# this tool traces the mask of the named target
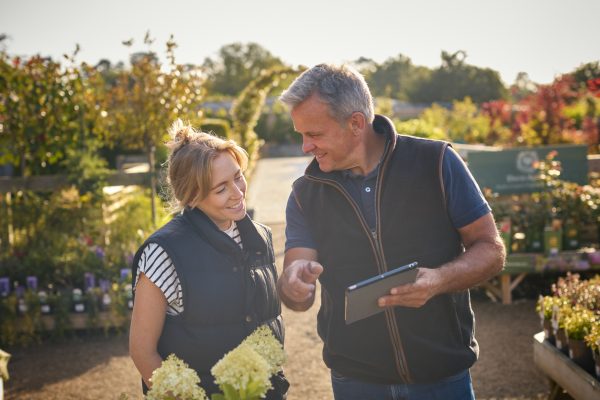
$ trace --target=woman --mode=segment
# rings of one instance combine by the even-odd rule
[[[259,325],[268,324],[282,344],[284,335],[280,303],[275,287],[277,279],[270,228],[252,221],[247,215],[245,203],[246,183],[243,172],[247,164],[247,154],[232,141],[197,131],[177,120],[169,131],[168,181],[174,207],[179,212],[173,219],[150,236],[137,252],[132,265],[135,298],[130,331],[130,355],[142,376],[144,393],[151,384],[150,379],[153,372],[169,354],[174,353],[197,371],[203,387],[209,395],[218,391],[209,369],[227,352],[235,347]],[[282,399],[287,388],[287,382],[282,374],[272,378],[273,388],[267,394],[268,399]]]

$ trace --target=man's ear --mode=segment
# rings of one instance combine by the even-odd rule
[[[350,126],[353,132],[356,134],[365,129],[366,125],[366,119],[363,113],[356,111],[358,112],[353,112],[350,118]]]

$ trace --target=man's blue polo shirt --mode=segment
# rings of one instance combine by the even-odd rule
[[[452,148],[448,147],[443,158],[442,170],[447,207],[450,218],[455,228],[459,229],[473,222],[482,216],[490,212],[490,208],[474,178],[460,157]],[[376,181],[379,170],[379,166],[366,176],[358,175],[348,171],[335,171],[331,173],[331,177],[341,183],[358,205],[371,229],[375,230],[376,216],[375,205]],[[292,194],[289,195],[286,210],[286,242],[285,247],[286,251],[292,248],[301,247],[316,249],[316,246],[308,228],[302,211],[298,206]]]

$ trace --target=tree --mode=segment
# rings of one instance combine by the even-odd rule
[[[258,151],[261,144],[254,129],[261,114],[262,109],[268,94],[290,75],[297,74],[302,71],[289,67],[275,67],[270,69],[261,71],[258,77],[248,84],[234,102],[231,110],[231,114],[233,122],[233,131],[234,139],[238,143],[248,152],[250,161],[250,166],[252,166],[258,155]]]
[[[370,65],[365,63],[366,59],[362,59],[362,71],[365,75],[367,81],[372,91],[375,96],[389,97],[400,100],[409,100],[418,82],[429,77],[430,70],[424,67],[414,66],[410,58],[401,54],[394,58],[390,58],[380,65]],[[369,69],[364,68],[369,66]]]
[[[465,62],[467,55],[465,51],[458,51],[454,53],[443,51],[441,55],[442,65],[431,73],[430,79],[423,80],[415,90],[412,97],[413,101],[430,103],[435,102],[447,103],[456,100],[461,100],[468,96],[477,104],[506,97],[506,91],[497,71],[487,68],[481,68],[470,65]]]
[[[252,43],[244,44],[237,42],[221,47],[216,58],[206,58],[203,64],[203,69],[206,75],[207,90],[212,94],[219,94],[227,96],[236,96],[254,79],[258,77],[261,71],[275,67],[285,67],[283,62],[257,43]]]
[[[539,85],[536,92],[521,101],[520,106],[521,111],[516,116],[520,128],[521,140],[528,145],[546,145],[569,142],[564,136],[565,132],[572,127],[573,121],[564,114],[564,107],[574,102],[577,98],[577,92],[572,89],[575,87],[573,76],[569,75],[563,75],[555,80],[551,85]]]
[[[510,86],[509,91],[513,102],[518,102],[531,94],[536,90],[537,86],[530,78],[526,72],[519,72],[516,77],[514,83]]]
[[[594,81],[600,78],[600,61],[596,61],[580,65],[572,74],[575,81],[579,87],[587,87],[590,81]]]
[[[177,46],[172,36],[166,44],[168,64],[164,71],[160,62],[150,47],[153,41],[147,32],[143,42],[149,47],[149,52],[133,54],[131,70],[123,70],[119,75],[116,83],[109,93],[107,107],[108,111],[107,122],[104,128],[104,133],[108,138],[134,148],[142,150],[146,153],[151,170],[152,210],[153,223],[156,224],[155,199],[156,195],[155,158],[156,147],[160,145],[167,136],[167,129],[176,118],[188,119],[193,123],[198,123],[201,116],[200,107],[204,92],[202,86],[203,81],[198,70],[179,65],[175,61],[174,51]],[[127,41],[124,45],[130,45],[132,41]]]
[[[370,71],[363,70],[365,77],[374,96],[401,99],[405,98],[403,91],[404,88],[402,83],[407,79],[408,71],[411,65],[410,59],[401,54],[394,58],[390,58],[380,65],[376,65],[374,69]]]
[[[514,138],[513,131],[510,129],[513,124],[513,119],[512,104],[504,100],[495,100],[481,104],[480,113],[489,118],[490,129],[485,139],[485,143],[490,145],[513,144]]]
[[[93,114],[86,112],[95,109],[95,95],[88,91],[87,82],[93,79],[93,71],[86,71],[84,65],[80,68],[74,65],[74,58],[78,51],[78,46],[73,54],[65,57],[73,63],[64,69],[59,62],[39,56],[34,56],[26,60],[16,57],[11,58],[4,52],[0,52],[0,149],[0,164],[11,164],[16,167],[17,175],[25,176],[50,174],[61,172],[60,164],[69,150],[82,147],[87,132],[93,131]]]

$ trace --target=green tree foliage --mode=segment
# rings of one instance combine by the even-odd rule
[[[265,106],[257,123],[255,130],[259,138],[266,142],[283,144],[284,143],[298,143],[300,140],[300,136],[293,130],[293,123],[290,116],[289,111],[285,105],[278,101],[273,101],[270,107]],[[272,96],[271,99],[275,100]]]
[[[454,101],[452,109],[447,118],[448,135],[453,142],[462,143],[484,143],[490,131],[490,121],[488,117],[478,112],[478,106],[468,97],[461,101]]]
[[[199,129],[205,132],[209,132],[221,137],[227,138],[231,137],[231,124],[227,119],[223,118],[203,118]]]
[[[551,85],[538,85],[531,87],[521,93],[524,97],[518,102],[510,102],[503,100],[488,101],[478,106],[469,97],[461,101],[454,101],[451,107],[446,108],[436,104],[425,110],[419,118],[403,122],[395,122],[399,132],[418,136],[445,139],[460,143],[478,143],[490,145],[513,146],[529,146],[558,144],[563,143],[588,144],[591,153],[599,152],[600,110],[600,98],[593,90],[580,86],[569,73],[558,78]]]
[[[575,81],[579,87],[587,87],[589,82],[596,79],[600,79],[600,61],[596,61],[583,64],[577,68],[575,70],[572,74]]]
[[[374,96],[378,96],[389,97],[400,100],[410,100],[414,94],[418,84],[429,79],[431,72],[428,68],[413,65],[409,57],[400,54],[397,56],[386,60],[383,64],[379,65],[370,60],[364,58],[357,60],[356,65],[364,75]]]
[[[509,89],[510,97],[513,102],[518,102],[535,92],[537,85],[530,79],[529,75],[525,72],[519,72],[516,77],[515,82],[511,85]]]
[[[443,51],[441,56],[443,64],[438,68],[433,70],[429,79],[422,80],[420,84],[414,91],[411,100],[417,102],[431,103],[436,102],[449,102],[469,97],[477,104],[506,97],[507,92],[501,80],[498,72],[488,68],[479,68],[466,63],[466,53],[462,51],[451,53]]]
[[[297,74],[299,70],[289,67],[276,67],[262,71],[257,78],[250,83],[235,100],[231,110],[231,114],[233,122],[233,139],[237,142],[249,153],[251,168],[257,157],[261,143],[255,131],[254,130],[262,111],[262,109],[268,94],[276,87],[280,84],[281,80],[287,79],[289,74]]]
[[[174,57],[174,51],[177,46],[172,37],[166,44],[168,65],[163,66],[154,52],[149,49],[153,42],[148,33],[143,41],[149,48],[147,52],[132,54],[131,59],[131,70],[121,70],[108,93],[106,105],[108,113],[103,131],[108,143],[112,142],[123,143],[133,149],[140,149],[148,152],[159,144],[166,138],[168,126],[177,118],[188,119],[195,123],[200,120],[199,109],[204,93],[199,71],[177,64]]]
[[[126,68],[123,62],[119,62],[115,64],[111,63],[111,61],[107,59],[101,59],[93,68],[99,73],[107,87],[114,87],[117,83],[119,74]]]
[[[154,171],[156,166],[155,157],[156,147],[162,144],[167,136],[167,129],[176,118],[186,119],[197,126],[201,116],[199,110],[204,93],[199,70],[180,65],[175,62],[174,50],[177,46],[172,36],[166,44],[166,51],[168,62],[164,69],[156,54],[150,50],[153,41],[148,32],[143,41],[150,49],[146,53],[134,53],[131,58],[131,71],[124,70],[118,75],[114,86],[108,91],[107,102],[108,113],[103,131],[108,143],[113,142],[121,143],[130,148],[144,150],[152,170],[151,181],[153,207],[153,221],[157,222],[154,201],[156,194],[156,181]],[[132,45],[129,40],[125,45]]]
[[[73,67],[63,69],[59,63],[36,55],[26,61],[18,57],[11,58],[4,52],[0,52],[0,150],[0,164],[11,164],[16,167],[17,175],[25,176],[55,173],[61,170],[59,163],[65,158],[67,149],[81,147],[84,134],[80,131],[82,126],[88,126],[89,118],[84,116],[88,101],[92,102],[82,75],[78,69]]]
[[[512,128],[514,121],[512,104],[504,100],[496,100],[488,102],[482,104],[480,108],[480,113],[489,118],[489,124],[490,124],[488,133],[484,140],[484,143],[490,145],[507,145],[514,141],[514,134]]]
[[[466,98],[462,101],[454,101],[451,109],[447,109],[436,104],[425,110],[419,119],[411,120],[404,123],[396,124],[401,133],[406,133],[424,137],[449,140],[458,143],[484,143],[487,136],[490,130],[490,121],[488,117],[478,112],[477,105],[473,103],[470,98]]]
[[[261,71],[267,69],[275,67],[284,67],[283,62],[257,43],[249,43],[245,44],[238,42],[226,45],[220,48],[217,57],[213,58],[207,57],[203,64],[203,69],[206,75],[207,90],[212,94],[218,94],[228,96],[238,96],[246,86],[254,79],[258,77]]]
[[[435,125],[425,119],[418,118],[405,121],[396,121],[395,124],[396,131],[402,134],[440,140],[449,140],[443,128]]]
[[[64,56],[68,62],[66,67],[49,59],[35,56],[25,61],[18,57],[11,58],[4,52],[0,53],[0,147],[5,151],[0,151],[0,164],[7,163],[16,166],[17,175],[25,176],[63,173],[68,170],[65,160],[78,153],[89,153],[88,156],[97,160],[98,156],[90,152],[97,150],[97,145],[90,147],[93,143],[98,143],[96,127],[106,113],[99,105],[104,94],[104,81],[95,69],[84,63],[79,66],[75,64],[75,57],[79,49],[78,46],[73,54]]]

